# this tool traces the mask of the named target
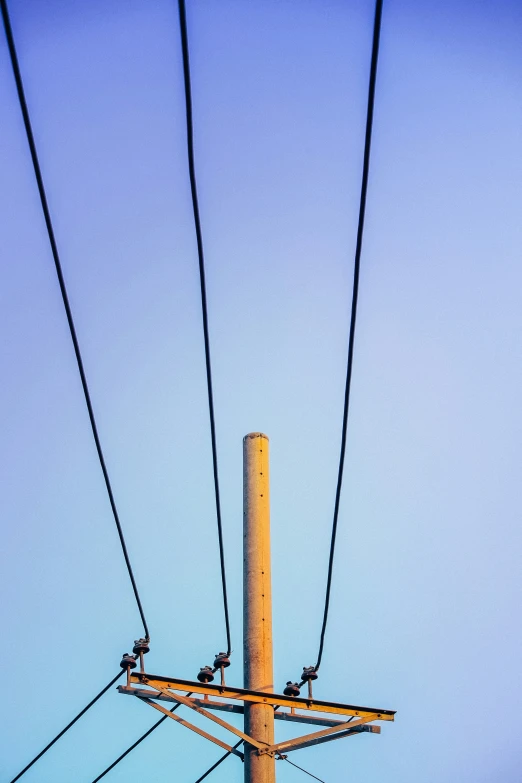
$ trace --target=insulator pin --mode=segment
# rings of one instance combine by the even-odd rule
[[[225,668],[230,666],[230,659],[228,655],[224,652],[219,652],[221,653],[216,654],[214,662],[214,669],[216,670],[221,668]]]
[[[150,640],[143,638],[134,641],[133,653],[136,655],[145,654],[150,651]]]
[[[122,669],[127,669],[127,670],[136,668],[137,665],[136,660],[133,656],[128,653],[124,653],[121,660],[120,665]]]
[[[300,689],[298,683],[288,681],[285,688],[283,692],[286,696],[294,697],[298,697],[300,694]]]
[[[199,669],[201,671],[197,674],[197,678],[200,682],[205,684],[214,681],[214,674],[211,666],[206,666]]]

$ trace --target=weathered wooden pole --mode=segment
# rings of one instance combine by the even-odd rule
[[[269,441],[266,435],[259,433],[251,433],[244,437],[244,570],[243,574],[244,600],[244,687],[251,690],[273,692],[273,655],[270,551],[269,462]],[[245,733],[258,740],[274,744],[274,711],[271,705],[245,703],[244,721]],[[265,754],[260,756],[252,745],[245,744],[244,783],[275,783],[275,759]]]

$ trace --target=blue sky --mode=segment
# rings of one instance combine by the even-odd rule
[[[520,260],[522,9],[517,2],[424,2],[385,0],[346,465],[330,622],[317,694],[320,698],[398,709],[397,720],[382,732],[304,750],[293,759],[328,782],[409,783],[519,781],[522,761],[516,720],[522,695],[520,609],[522,593],[520,502],[522,274]],[[242,438],[248,431],[264,430],[270,437],[276,688],[316,660],[338,456],[373,9],[373,2],[189,0],[188,15],[194,97],[196,160],[205,246],[219,455],[234,653],[228,681],[241,685]],[[10,11],[54,224],[108,467],[152,635],[149,669],[190,679],[224,644],[196,252],[186,160],[182,74],[176,2],[11,0]],[[7,782],[116,673],[121,654],[141,632],[89,427],[36,189],[4,39],[0,35],[0,203],[2,250],[0,385],[3,547],[0,577],[4,667],[0,775]],[[152,709],[111,692],[26,775],[26,781],[90,781],[157,719]],[[107,781],[194,781],[221,753],[178,725],[164,725],[107,777]],[[232,758],[212,775],[215,782],[243,780],[241,763]],[[299,781],[303,773],[279,762],[278,780]]]

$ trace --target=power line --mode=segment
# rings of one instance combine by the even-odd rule
[[[153,732],[169,717],[165,715],[154,724],[135,742],[125,751],[98,776],[91,783],[97,783],[115,767],[130,753]],[[232,751],[230,751],[225,754],[202,775],[195,783],[199,783],[206,777],[230,755]],[[182,704],[176,704],[170,711],[171,713],[177,710]],[[234,747],[236,750],[243,741],[244,740],[240,740]]]
[[[146,637],[150,638],[148,627],[130,561],[102,449],[79,345],[62,269],[37,152],[20,69],[6,0],[0,0],[0,4],[13,73],[31,156],[42,208],[61,293],[75,354],[95,444],[122,550]]]
[[[194,783],[200,783],[215,769],[225,760],[232,754],[232,751],[228,751],[214,764],[200,777]],[[234,751],[242,744],[243,740],[241,740],[233,746]]]
[[[115,767],[131,752],[154,731],[169,717],[165,715],[152,726],[135,742],[99,775],[91,783],[97,783]],[[182,705],[178,703],[169,712],[174,712]]]
[[[192,96],[185,0],[178,0],[182,51],[186,113],[188,159],[189,172],[195,229],[197,241],[204,340],[207,387],[212,450],[213,472],[221,573],[222,586],[227,642],[227,655],[231,655],[231,640],[228,603],[221,513],[216,436],[213,395],[206,287],[204,254],[195,169],[194,152]]]
[[[290,764],[303,772],[321,783],[325,783],[323,780],[317,777],[303,768],[292,762],[286,757],[285,757],[284,761],[286,761]]]
[[[33,760],[13,778],[9,783],[14,783],[20,779],[54,744],[93,706],[114,684],[125,672],[122,669],[87,705],[87,706],[82,709],[71,722],[61,731],[54,738],[39,754],[32,759]]]
[[[376,80],[383,0],[376,0],[370,72],[367,111],[363,166],[355,258],[347,364],[341,445],[330,548],[324,612],[320,638],[318,657],[315,669],[319,668],[322,659],[329,609],[337,528],[345,458],[347,429],[354,349],[354,343],[358,298],[360,267],[370,160]]]

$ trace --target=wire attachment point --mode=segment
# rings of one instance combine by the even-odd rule
[[[212,682],[214,679],[214,673],[212,667],[208,666],[200,667],[200,670],[197,676],[198,681],[205,684]]]
[[[134,656],[128,653],[124,653],[121,660],[120,665],[122,669],[134,669],[137,665],[136,660]]]
[[[220,670],[221,684],[223,686],[226,684],[225,681],[224,669],[230,666],[230,658],[228,653],[222,652],[216,654],[214,662],[214,672]]]
[[[302,682],[308,684],[308,698],[311,699],[313,698],[312,687],[312,682],[318,678],[317,667],[315,666],[308,667],[303,667]]]
[[[121,660],[120,665],[122,669],[126,670],[127,674],[127,687],[130,687],[130,674],[131,670],[136,668],[137,664],[134,656],[128,653],[124,653]]]
[[[134,656],[139,657],[140,665],[140,670],[142,673],[145,671],[144,667],[144,663],[143,656],[150,651],[150,639],[146,637],[135,640],[133,650]]]
[[[288,681],[285,688],[283,692],[285,696],[296,697],[300,696],[300,687],[298,683],[294,682]]]

